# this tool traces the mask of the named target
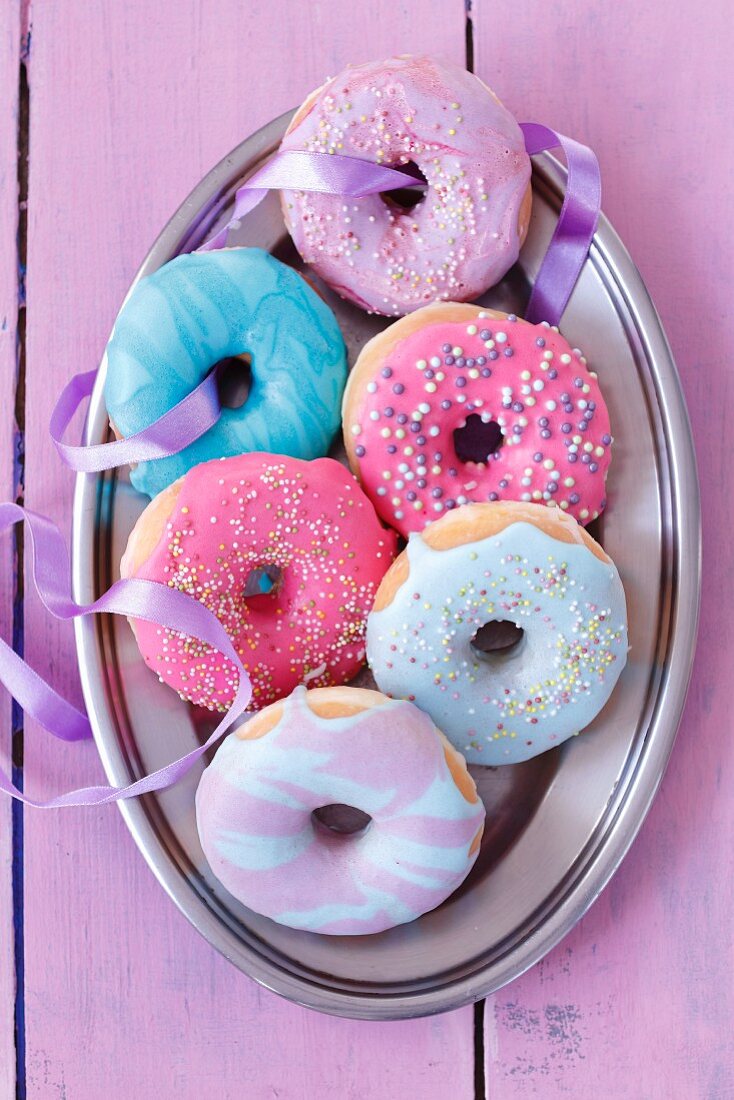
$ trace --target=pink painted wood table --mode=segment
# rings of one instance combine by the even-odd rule
[[[396,52],[430,52],[474,67],[521,117],[544,121],[595,146],[603,166],[606,211],[633,254],[662,314],[681,372],[697,440],[704,509],[705,573],[700,644],[686,715],[659,797],[624,866],[585,919],[540,965],[484,1003],[443,1017],[395,1024],[367,1024],[322,1017],[279,1000],[240,975],[201,940],[155,883],[114,808],[45,814],[0,806],[0,1098],[252,1098],[390,1100],[413,1097],[605,1097],[635,1100],[721,1100],[734,1096],[734,997],[731,901],[734,864],[734,760],[728,691],[734,679],[729,498],[733,484],[729,418],[734,416],[728,336],[734,287],[734,148],[729,129],[734,35],[729,0],[657,4],[474,0],[468,18],[462,0],[357,3],[217,0],[59,0],[55,3],[6,0],[0,7],[0,371],[0,492],[52,515],[68,529],[73,479],[56,462],[46,433],[50,408],[63,380],[97,362],[128,281],[163,222],[203,173],[244,136],[301,99],[307,91],[346,63]],[[27,658],[73,697],[79,695],[71,630],[50,621],[23,592],[22,560],[9,540],[1,546],[0,620],[5,637],[23,638]],[[102,780],[94,748],[56,744],[1,701],[0,754],[37,795]]]

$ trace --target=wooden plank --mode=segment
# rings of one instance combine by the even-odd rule
[[[423,0],[419,12],[382,0],[366,9],[335,3],[292,4],[285,0],[244,6],[236,0],[160,0],[155,4],[106,0],[91,5],[62,1],[34,6],[31,106],[32,141],[28,369],[28,502],[69,527],[72,477],[60,468],[48,442],[47,423],[53,397],[70,374],[97,361],[128,283],[152,238],[201,174],[247,133],[302,99],[307,91],[348,61],[408,50],[432,51],[464,61],[463,5]],[[214,954],[174,909],[146,869],[116,810],[26,815],[26,958],[28,1096],[197,1098],[358,1096],[375,1097],[473,1095],[472,1010],[439,1019],[375,1027],[322,1017],[287,1004],[256,987]],[[52,745],[32,726],[26,734],[26,775],[36,791],[49,792],[101,779],[93,747]],[[29,607],[27,623],[28,656],[73,697],[78,692],[71,633]]]
[[[595,146],[604,174],[604,207],[640,267],[665,324],[681,373],[696,437],[703,499],[705,574],[700,639],[692,689],[680,735],[662,790],[633,850],[610,887],[577,929],[543,963],[488,1002],[486,1017],[487,1095],[503,1097],[613,1096],[617,1100],[668,1100],[673,1097],[722,1099],[734,1096],[734,999],[731,900],[734,824],[734,760],[730,748],[730,686],[734,671],[730,587],[732,556],[727,504],[733,476],[728,435],[734,404],[726,318],[731,318],[734,148],[729,134],[734,26],[727,0],[702,5],[688,0],[669,5],[510,3],[506,0],[473,0],[476,69],[521,118],[542,121]]]
[[[17,442],[14,411],[17,375],[19,292],[17,239],[18,231],[18,182],[19,78],[21,35],[21,3],[13,1],[0,6],[0,240],[0,375],[3,399],[0,403],[0,500],[15,498],[15,446]],[[0,925],[3,930],[0,940],[0,1096],[15,1096],[16,1066],[14,1031],[15,1001],[15,947],[13,881],[13,806],[4,796],[0,801]],[[8,640],[12,637],[14,596],[17,586],[13,537],[6,534],[0,543],[0,568],[4,581],[0,593],[0,635]],[[0,698],[0,758],[4,770],[10,772],[12,745],[11,702],[4,692]],[[22,818],[19,806],[15,813]]]

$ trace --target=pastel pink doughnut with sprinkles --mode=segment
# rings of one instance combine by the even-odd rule
[[[612,440],[608,411],[596,377],[579,350],[572,348],[556,328],[546,324],[532,325],[512,315],[456,303],[437,303],[396,322],[365,345],[348,381],[343,404],[344,437],[350,464],[383,520],[406,537],[454,508],[470,502],[518,501],[558,507],[586,525],[604,510]]]
[[[412,163],[422,172],[428,186],[421,200],[407,210],[387,193],[354,198],[293,190],[281,193],[286,225],[301,256],[337,293],[370,311],[399,317],[435,300],[471,301],[498,282],[515,262],[528,228],[531,207],[530,162],[518,123],[484,83],[463,68],[418,56],[402,56],[348,68],[311,94],[294,116],[280,148],[347,156],[394,168]]]
[[[396,536],[382,527],[369,501],[347,469],[330,458],[307,461],[259,453],[251,453],[198,465],[154,498],[136,523],[121,563],[121,574],[162,582],[192,595],[215,613],[228,633],[253,683],[252,711],[288,695],[297,685],[324,686],[343,684],[356,674],[364,662],[366,622],[379,583],[395,554]],[[144,661],[183,698],[211,710],[224,712],[233,700],[237,682],[235,667],[205,643],[138,619],[132,625]]]

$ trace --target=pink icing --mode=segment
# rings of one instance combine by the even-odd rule
[[[366,621],[378,584],[395,553],[395,535],[382,528],[368,499],[344,466],[328,458],[310,462],[254,453],[201,464],[186,473],[173,513],[157,546],[136,575],[165,583],[191,594],[216,613],[234,643],[253,684],[253,710],[285,696],[306,679],[314,686],[346,683],[359,669],[364,659]],[[233,699],[237,675],[232,664],[205,645],[151,623],[135,621],[136,640],[147,664],[185,699],[214,710],[224,711]],[[282,586],[269,594],[245,598],[243,592],[252,571],[272,566],[282,571]]]
[[[518,216],[530,177],[530,164],[518,124],[482,82],[463,69],[422,57],[400,57],[347,69],[325,85],[282,142],[282,148],[337,153],[392,166],[415,162],[429,184],[424,200],[408,211],[377,195],[349,199],[324,194],[284,191],[285,222],[301,255],[338,293],[370,311],[399,316],[435,300],[470,301],[500,280],[519,255]]]
[[[250,741],[230,734],[203,775],[197,793],[197,821],[203,850],[215,875],[236,898],[255,911],[290,926],[328,934],[370,934],[413,919],[439,905],[465,879],[477,855],[471,848],[485,815],[480,800],[469,801],[458,789],[447,766],[443,744],[429,718],[408,702],[387,701],[350,717],[322,719],[309,709],[303,688],[287,699],[280,722],[264,736]],[[373,818],[365,832],[356,836],[335,836],[314,825],[311,811],[334,802],[355,805]]]
[[[355,449],[360,479],[382,518],[404,535],[421,529],[453,507],[470,502],[504,500],[527,501],[561,507],[585,525],[605,507],[605,479],[610,460],[611,437],[608,412],[596,378],[578,349],[572,349],[557,329],[508,319],[500,322],[479,311],[474,321],[427,325],[396,344],[363,387],[355,412],[343,429]],[[501,446],[483,462],[458,460],[454,432],[463,428],[471,415],[476,418],[469,427],[482,432],[481,424],[497,424],[502,434]]]

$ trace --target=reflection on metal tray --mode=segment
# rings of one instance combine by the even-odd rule
[[[630,608],[630,659],[610,703],[588,731],[552,752],[515,767],[472,769],[487,808],[487,826],[479,859],[468,880],[444,905],[416,921],[373,937],[325,937],[284,928],[239,906],[212,876],[202,856],[194,821],[194,795],[200,768],[168,791],[119,805],[132,834],[162,885],[201,933],[240,969],[266,986],[304,1005],[343,1016],[387,1019],[441,1012],[481,997],[513,979],[550,949],[578,920],[612,875],[644,819],[671,750],[684,700],[694,649],[699,587],[699,499],[690,430],[674,364],[653,305],[624,247],[602,216],[592,249],[563,320],[564,335],[583,350],[600,377],[617,440],[608,485],[609,506],[593,530],[621,569]],[[109,781],[123,785],[189,750],[207,730],[207,720],[159,683],[140,658],[127,622],[100,616],[77,621],[77,643],[86,700]],[[145,503],[131,487],[124,471],[77,478],[73,541],[75,597],[82,602],[93,600],[114,580],[129,531]],[[228,218],[237,184],[277,147],[289,117],[283,115],[241,144],[200,183],[156,241],[141,269],[146,275],[179,252],[195,248]],[[483,299],[487,305],[521,314],[558,214],[565,176],[558,163],[545,153],[535,161],[533,222],[518,265]],[[284,229],[276,195],[272,195],[244,221],[234,243],[264,246],[288,264],[301,265]],[[321,288],[339,318],[353,362],[363,342],[388,323],[367,315]],[[102,392],[104,363],[90,405],[86,441],[104,442],[108,428]]]

